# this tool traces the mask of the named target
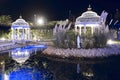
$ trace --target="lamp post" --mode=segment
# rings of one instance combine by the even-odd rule
[[[34,25],[36,25],[36,21],[37,21],[36,17],[37,17],[35,13],[34,15]]]

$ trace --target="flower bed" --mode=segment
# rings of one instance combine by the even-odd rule
[[[47,49],[43,51],[43,54],[52,55],[63,57],[84,57],[88,58],[99,57],[107,57],[113,55],[120,55],[120,48],[119,47],[120,45],[116,46],[115,46],[104,48],[100,48],[86,49],[64,49],[58,48],[60,49],[52,47],[48,47]]]

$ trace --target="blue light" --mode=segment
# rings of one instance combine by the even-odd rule
[[[0,71],[0,80],[2,80],[2,73]]]
[[[36,45],[38,46],[34,45],[29,45],[31,46],[20,47],[22,48],[16,48],[11,51],[11,55],[13,60],[17,61],[19,63],[23,63],[30,57],[32,53],[35,53],[36,55],[36,51],[42,51],[48,47],[44,45]]]
[[[12,26],[12,28],[16,29],[21,28],[19,29],[29,28],[29,26]]]
[[[15,71],[13,71],[8,75],[10,75],[9,79],[10,78],[9,80],[48,80],[46,75],[46,77],[43,76],[47,73],[45,70],[43,70],[37,71],[33,69],[26,68],[22,68],[20,69],[19,69]]]
[[[11,51],[19,51],[17,50],[21,51],[30,50],[38,48],[39,49],[46,49],[48,47],[45,45],[30,45],[32,46],[28,46],[19,48],[15,48]]]

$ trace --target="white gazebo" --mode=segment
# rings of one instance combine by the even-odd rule
[[[82,14],[82,15],[77,18],[76,17],[75,27],[75,31],[79,33],[80,36],[84,34],[91,35],[96,31],[97,31],[101,30],[102,26],[101,21],[102,23],[102,20],[98,14],[96,12],[92,11],[92,9],[90,5],[89,6],[89,7],[87,11],[83,13]]]
[[[21,15],[19,19],[18,19],[14,22],[13,22],[11,27],[12,33],[12,40],[13,42],[22,41],[26,41],[30,40],[30,27],[28,23],[23,19],[22,20],[22,16]]]

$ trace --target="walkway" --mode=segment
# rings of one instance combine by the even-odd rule
[[[3,53],[1,52],[9,50],[13,48],[22,47],[26,45],[21,44],[16,44],[11,41],[7,41],[1,42],[0,40],[0,53]]]

